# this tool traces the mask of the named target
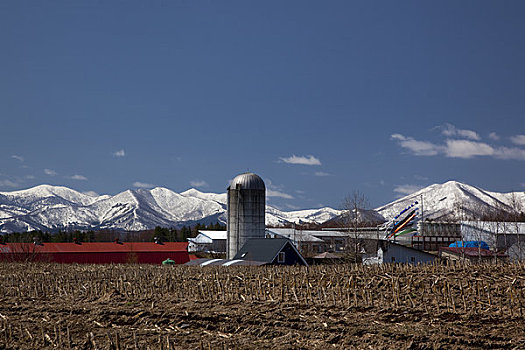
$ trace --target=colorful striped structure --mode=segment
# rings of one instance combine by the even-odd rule
[[[419,214],[418,212],[419,208],[417,206],[419,202],[416,201],[404,209],[397,215],[394,218],[387,226],[387,231],[386,238],[389,239],[393,237],[397,237],[405,234],[412,233],[417,234],[417,229],[413,227]]]

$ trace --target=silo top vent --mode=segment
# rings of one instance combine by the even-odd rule
[[[263,180],[257,175],[253,173],[244,173],[235,177],[230,184],[230,188],[235,189],[239,184],[241,189],[258,190],[265,190],[265,185]]]

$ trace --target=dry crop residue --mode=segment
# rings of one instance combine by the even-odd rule
[[[0,285],[0,349],[294,349],[327,349],[331,348],[384,349],[525,349],[525,268],[524,264],[456,266],[433,265],[425,266],[387,265],[368,267],[357,265],[346,265],[302,267],[209,267],[122,265],[75,265],[3,263]]]

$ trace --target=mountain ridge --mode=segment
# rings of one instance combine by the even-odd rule
[[[128,190],[112,195],[91,196],[63,186],[40,185],[32,188],[9,192],[0,192],[0,233],[7,233],[17,231],[43,230],[50,231],[77,229],[114,229],[128,231],[134,231],[148,229],[158,226],[167,227],[178,227],[200,223],[221,222],[226,224],[227,194],[207,193],[192,189],[179,193],[163,187],[157,187],[150,190],[142,189]],[[321,223],[339,215],[341,211],[330,208],[311,209],[292,212],[285,212],[267,205],[266,220],[267,225],[279,225],[293,223]]]
[[[0,192],[0,233],[40,230],[51,231],[77,229],[113,229],[127,231],[150,229],[156,226],[169,227],[178,227],[199,223],[226,222],[227,193],[206,193],[193,188],[179,193],[163,187],[156,187],[152,189],[131,189],[112,195],[93,196],[62,186],[45,185],[9,192]],[[500,193],[489,191],[456,181],[448,181],[442,184],[433,184],[413,193],[372,210],[362,211],[370,217],[390,220],[404,208],[414,202],[419,200],[423,219],[441,220],[474,218],[484,213],[503,211],[513,211],[522,212],[525,207],[525,192]],[[266,210],[266,225],[276,226],[294,223],[301,224],[334,222],[344,211],[328,207],[290,211],[286,211],[267,205]]]
[[[405,207],[418,200],[422,213],[423,219],[442,220],[460,220],[475,219],[485,216],[493,215],[499,212],[522,212],[525,208],[525,192],[514,192],[502,193],[484,190],[478,187],[452,180],[441,184],[433,184],[385,205],[379,207],[374,209],[380,214],[388,220],[392,218]]]

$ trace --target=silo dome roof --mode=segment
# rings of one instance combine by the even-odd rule
[[[247,172],[249,173],[244,173],[237,176],[233,179],[230,185],[234,190],[239,184],[242,189],[265,190],[265,185],[263,180],[257,175],[253,173]]]

